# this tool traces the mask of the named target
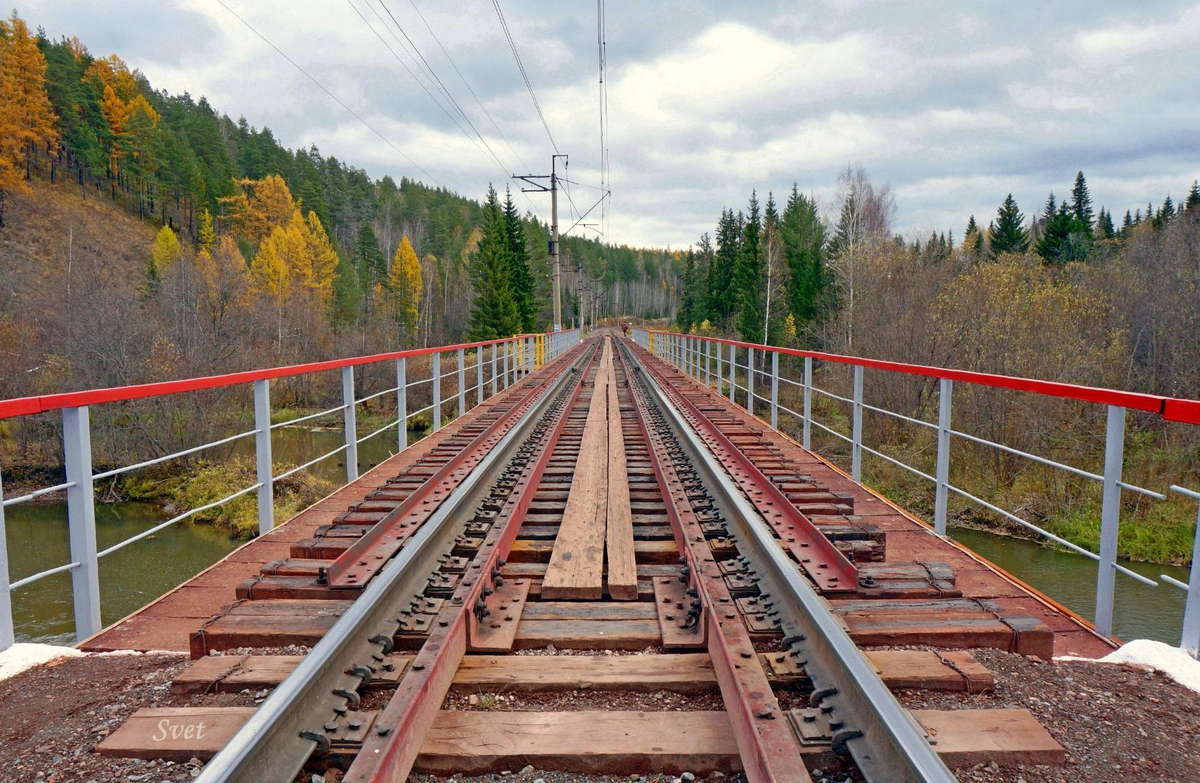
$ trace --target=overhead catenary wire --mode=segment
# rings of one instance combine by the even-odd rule
[[[527,74],[519,54],[514,40],[508,27],[498,0],[491,0],[497,15],[503,32],[508,43],[521,76],[533,103],[535,109],[541,121],[553,148],[555,153],[559,152],[557,146]]]
[[[427,30],[439,47],[474,100],[515,158],[519,161],[525,170],[529,170],[530,168],[511,144],[503,131],[475,92],[458,66],[419,8],[414,0],[408,0]]]
[[[382,0],[377,1],[405,40],[400,39],[385,20],[368,0],[367,5],[375,17],[411,60],[417,72],[404,61],[362,13],[352,0],[345,0],[395,59],[457,128],[484,154],[494,162],[507,182],[510,178],[509,169],[476,127],[395,17]],[[418,75],[419,71],[427,81],[443,94],[474,134],[469,133],[429,86]],[[540,218],[545,219],[534,203],[526,196],[531,208]]]
[[[386,137],[365,119],[301,66],[245,19],[222,0],[216,0],[220,5],[260,39],[269,46],[328,96],[404,159],[439,187],[443,186],[438,180]]]

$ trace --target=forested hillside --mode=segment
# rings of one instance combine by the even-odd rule
[[[405,177],[380,179],[312,147],[290,150],[244,117],[233,119],[201,98],[156,91],[144,76],[114,55],[96,57],[76,38],[51,41],[13,14],[0,29],[0,288],[0,330],[10,371],[0,376],[0,396],[218,372],[416,345],[446,343],[502,330],[541,331],[550,325],[548,227],[509,202],[502,235],[488,236],[485,208],[476,200]],[[563,240],[565,321],[576,319],[579,271],[599,317],[618,310],[648,317],[664,317],[675,308],[678,255],[610,245],[571,235]],[[479,244],[503,239],[503,263],[489,289],[521,303],[520,319],[498,323],[472,322],[478,279],[492,249]]]
[[[873,184],[862,169],[846,169],[834,213],[822,214],[817,200],[794,188],[781,204],[769,193],[763,206],[753,192],[744,211],[724,210],[712,239],[706,234],[684,260],[684,293],[676,323],[692,333],[735,335],[745,340],[886,359],[1192,398],[1200,397],[1200,188],[1194,181],[1178,203],[1170,197],[1126,212],[1118,225],[1111,209],[1094,205],[1082,171],[1062,198],[1050,193],[1040,214],[1027,219],[1009,194],[986,226],[971,215],[958,242],[953,231],[908,238],[894,233],[895,201],[888,187]],[[1105,412],[1099,407],[958,385],[954,394],[954,425],[962,431],[1093,471],[1102,469]],[[963,442],[955,451],[953,480],[1005,508],[1017,509],[1071,540],[1097,547],[1099,495],[1092,481],[1070,479],[1019,456]],[[1200,438],[1195,427],[1166,425],[1158,416],[1129,414],[1125,479],[1163,491],[1168,483],[1200,482]],[[1126,493],[1128,523],[1121,528],[1121,553],[1150,560],[1188,560],[1192,545],[1196,507],[1178,496],[1163,504],[1149,504]],[[926,421],[937,421],[937,380],[868,371],[864,396],[870,404]],[[866,442],[931,474],[936,448],[929,431],[880,415],[866,416]],[[932,492],[922,479],[868,456],[868,482],[884,486],[916,510],[932,510]],[[818,363],[818,384],[849,397],[851,378],[843,366]],[[817,418],[848,433],[848,410],[841,403],[817,396]],[[814,441],[827,454],[843,453],[844,443],[815,429]],[[989,518],[981,509],[961,502],[956,510],[964,524]]]

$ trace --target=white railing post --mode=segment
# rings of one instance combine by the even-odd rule
[[[90,424],[88,407],[81,407],[63,409],[63,431],[66,479],[71,486],[67,489],[70,549],[72,561],[80,564],[71,571],[73,595],[74,615],[77,641],[82,641],[101,629],[101,615],[94,507],[93,472],[90,438]]]
[[[344,406],[344,427],[346,448],[345,455],[345,462],[347,483],[355,481],[358,477],[356,407],[355,399],[354,376],[353,366],[342,367],[342,381]]]
[[[484,375],[484,347],[479,345],[476,349],[477,359],[477,406],[482,404],[484,400],[484,390],[485,386]]]
[[[1124,441],[1125,410],[1122,406],[1108,405],[1105,457],[1096,602],[1095,628],[1098,633],[1107,638],[1112,636],[1113,607],[1116,573],[1115,569],[1120,519],[1120,499]]]
[[[746,409],[752,417],[754,415],[754,395],[753,391],[754,385],[754,348],[747,347],[747,369],[746,400]]]
[[[534,338],[531,336],[526,338],[527,350],[527,374],[532,374],[535,370],[535,343]]]
[[[778,393],[779,371],[779,355],[778,351],[772,351],[771,358],[770,415],[772,428],[778,428]]]
[[[397,403],[398,428],[397,439],[399,452],[407,449],[407,384],[406,357],[400,357],[396,361]]]
[[[728,395],[731,403],[736,403],[735,397],[736,385],[736,346],[731,343],[729,343],[729,390]]]
[[[939,387],[939,413],[937,443],[934,526],[936,535],[943,536],[947,535],[948,499],[948,485],[951,441],[952,411],[952,396],[953,380],[942,378]]]
[[[433,352],[431,362],[432,413],[433,425],[433,431],[437,431],[441,426],[441,381],[440,352]]]
[[[501,344],[493,343],[491,347],[491,390],[493,397],[499,392],[499,379],[497,374],[498,366],[498,354]]]
[[[511,343],[507,340],[503,343],[504,363],[503,361],[504,371],[504,382],[503,387],[507,389],[511,384],[511,362],[510,358],[511,350]]]
[[[716,392],[718,396],[722,393],[722,358],[721,360],[722,349],[721,344],[714,342],[716,357]]]
[[[1200,512],[1198,512],[1186,603],[1184,613],[1181,637],[1181,647],[1194,657],[1200,659]]]
[[[855,365],[853,372],[853,399],[852,422],[852,479],[857,482],[861,480],[862,447],[863,379],[863,369],[862,365]]]
[[[5,517],[3,505],[3,491],[2,476],[0,476],[0,653],[15,644],[15,633],[12,614],[10,582]]]
[[[712,364],[713,342],[706,340],[705,343],[705,386],[711,386],[712,376]]]
[[[459,348],[457,352],[458,386],[458,417],[465,415],[465,401],[466,397],[465,380],[465,349]]]
[[[804,362],[802,434],[802,446],[807,450],[811,450],[811,425],[812,417],[811,413],[812,395],[812,357],[805,356]]]
[[[274,526],[273,491],[272,440],[269,386],[269,380],[262,379],[254,382],[255,441],[255,447],[258,488],[257,495],[259,530],[260,535],[270,532]]]

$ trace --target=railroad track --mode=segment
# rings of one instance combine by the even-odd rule
[[[919,722],[891,695],[889,684],[968,690],[990,679],[967,653],[919,651],[861,653],[859,644],[924,643],[942,647],[995,646],[1041,654],[1048,632],[1038,621],[957,597],[953,574],[936,563],[887,562],[882,532],[852,515],[853,500],[811,479],[791,453],[694,383],[626,341],[604,336],[586,342],[499,396],[445,440],[278,561],[238,588],[240,601],[192,635],[193,665],[173,684],[177,693],[271,689],[261,706],[141,712],[99,747],[114,756],[164,753],[145,738],[166,720],[178,722],[181,753],[214,753],[200,780],[288,781],[309,770],[337,770],[345,781],[404,780],[414,768],[437,774],[472,774],[534,766],[586,773],[743,772],[749,780],[807,780],[814,765],[877,780],[954,780],[935,748],[928,715]],[[207,719],[207,745],[185,728]],[[304,656],[278,654],[287,645],[312,646]],[[907,615],[890,620],[901,600]]]

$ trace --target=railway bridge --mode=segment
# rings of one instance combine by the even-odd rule
[[[487,775],[526,768],[579,775],[741,776],[754,782],[838,779],[947,781],[978,767],[1064,770],[1063,742],[1026,707],[978,706],[1000,677],[986,663],[993,650],[1045,663],[1064,655],[1099,658],[1119,646],[1110,636],[1116,578],[1148,579],[1116,562],[1121,493],[1163,494],[1122,481],[1123,417],[1131,409],[1190,423],[1200,422],[1200,403],[1128,393],[861,360],[639,329],[629,332],[562,332],[191,381],[0,402],[2,417],[61,413],[65,481],[3,502],[8,506],[65,491],[70,511],[71,563],[9,583],[7,551],[0,563],[0,633],[14,640],[9,592],[53,573],[71,573],[79,647],[86,651],[173,651],[184,656],[155,705],[125,710],[89,751],[121,771],[134,760],[193,765],[203,781],[403,780],[412,775]],[[979,436],[952,428],[953,385],[978,384],[1105,405],[1108,449],[1103,474],[1061,466],[1096,481],[1105,501],[1097,572],[1097,616],[1085,620],[946,536],[948,498],[964,497],[1027,526],[1033,523],[950,483],[951,441]],[[97,482],[241,438],[256,443],[256,482],[213,504],[257,496],[260,531],[255,539],[144,608],[108,625],[101,621],[100,558],[159,529],[97,552],[93,492]],[[254,429],[128,467],[95,472],[91,460],[89,408],[140,398],[236,387],[253,388]],[[273,488],[292,471],[277,472],[271,454],[271,383],[293,375],[341,374],[343,404],[305,418],[340,417],[346,443],[322,458],[345,461],[346,485],[289,520],[274,520]],[[932,475],[901,463],[863,441],[863,415],[896,415],[863,398],[864,373],[920,373],[938,381],[939,421],[908,420],[936,432],[937,461]],[[934,517],[926,523],[860,482],[863,458],[891,460],[933,483]],[[1190,590],[1182,644],[1194,652],[1200,639],[1200,568],[1189,581],[1162,588]],[[814,361],[849,367],[852,392],[845,397],[813,385]],[[815,427],[845,439],[851,464],[845,472],[810,448]],[[372,437],[396,438],[395,455],[360,475],[357,446]],[[387,402],[395,421],[363,436],[355,413],[371,400]],[[813,417],[815,394],[846,406],[848,432]],[[407,423],[427,413],[433,433],[409,445]],[[369,370],[386,379],[379,392],[363,388]]]

